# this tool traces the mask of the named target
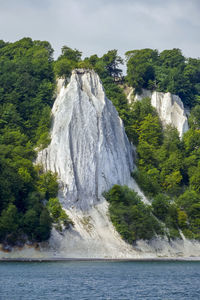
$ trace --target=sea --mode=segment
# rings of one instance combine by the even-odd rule
[[[176,299],[200,299],[200,262],[190,261],[117,261],[60,261],[56,262],[0,262],[0,300],[37,300],[42,299],[49,300],[80,299],[84,300],[95,299],[160,299],[165,300]]]

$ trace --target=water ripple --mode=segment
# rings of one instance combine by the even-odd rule
[[[64,300],[73,299],[77,300],[100,299],[105,300],[120,299],[118,300],[133,299],[151,300],[158,299],[164,300],[179,299],[200,299],[200,287],[199,283],[200,275],[200,262],[51,262],[35,263],[37,262],[28,263],[0,262],[0,300],[34,300],[38,299],[53,300]]]

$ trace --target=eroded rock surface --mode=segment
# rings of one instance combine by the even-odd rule
[[[50,170],[57,173],[59,177],[61,186],[59,195],[63,206],[66,208],[73,206],[79,207],[86,210],[100,200],[103,192],[109,190],[113,184],[128,185],[130,186],[132,181],[130,174],[133,169],[133,165],[132,148],[125,133],[122,121],[119,117],[117,112],[110,100],[107,99],[99,77],[94,71],[88,71],[80,69],[73,71],[70,82],[66,88],[62,82],[62,87],[54,104],[52,111],[53,124],[51,132],[51,143],[47,148],[39,153],[38,158],[38,162],[42,164],[46,170]]]

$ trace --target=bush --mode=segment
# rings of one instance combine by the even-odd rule
[[[109,211],[111,220],[117,231],[119,232],[123,239],[130,243],[132,243],[139,239],[149,240],[158,234],[163,234],[163,229],[160,224],[152,214],[151,206],[145,205],[142,201],[140,197],[137,193],[125,186],[114,185],[112,189],[107,193],[105,193],[105,197],[110,204],[109,207]]]
[[[71,219],[69,218],[64,209],[62,209],[62,207],[58,199],[59,198],[50,198],[47,205],[47,208],[54,223],[57,230],[62,231],[64,227],[65,228],[69,228],[70,225],[73,225],[73,223]]]

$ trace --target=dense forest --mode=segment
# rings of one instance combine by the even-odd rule
[[[33,41],[29,38],[25,38],[17,42],[11,43],[0,42],[0,241],[10,245],[22,245],[28,239],[31,241],[43,241],[49,238],[52,225],[55,223],[57,227],[68,226],[70,221],[56,198],[58,189],[57,176],[50,172],[44,173],[39,166],[34,166],[33,162],[36,157],[36,153],[35,149],[41,149],[49,144],[50,112],[54,100],[55,80],[55,76],[53,66],[53,50],[48,42],[37,41]]]
[[[14,43],[6,43],[0,40],[0,241],[7,245],[22,245],[27,239],[32,242],[39,242],[48,240],[52,226],[61,231],[73,224],[64,211],[56,197],[58,189],[57,176],[50,172],[44,173],[41,167],[33,164],[38,150],[45,148],[50,142],[49,130],[51,123],[50,111],[55,99],[56,77],[69,78],[73,68],[81,68],[94,69],[100,76],[108,98],[112,101],[124,123],[126,132],[131,142],[137,146],[137,171],[132,175],[151,201],[151,205],[145,206],[138,195],[126,187],[115,186],[105,195],[110,204],[110,215],[114,225],[124,239],[131,243],[141,238],[150,239],[154,236],[166,234],[171,238],[180,237],[180,229],[187,237],[200,239],[200,148],[200,60],[191,58],[186,59],[179,49],[165,50],[160,53],[156,50],[147,49],[130,51],[126,52],[127,76],[123,76],[120,67],[123,61],[116,50],[110,50],[100,58],[95,54],[82,60],[82,54],[79,50],[64,46],[57,60],[53,60],[53,49],[47,41],[33,41],[28,37]],[[138,94],[144,89],[156,90],[164,92],[168,91],[180,96],[186,106],[190,108],[191,112],[189,120],[190,128],[180,141],[177,130],[173,127],[163,128],[156,112],[151,106],[149,98],[129,105],[123,89],[127,85],[132,86]]]

